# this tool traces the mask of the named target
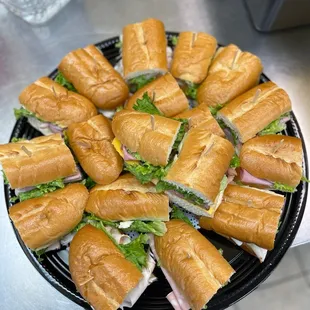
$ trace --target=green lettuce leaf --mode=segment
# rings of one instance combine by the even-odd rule
[[[172,149],[177,150],[184,137],[185,133],[187,132],[188,126],[188,120],[186,119],[175,119],[181,122],[181,125],[179,131],[177,135],[177,137],[172,148]]]
[[[4,184],[9,185],[9,182],[7,177],[4,171],[2,169],[3,181],[4,179]]]
[[[30,199],[40,197],[47,193],[52,192],[65,186],[62,179],[57,179],[48,183],[37,185],[34,189],[27,192],[20,193],[17,197],[15,197],[11,198],[10,202],[16,202],[14,201],[19,200],[21,202]]]
[[[129,243],[124,245],[119,245],[125,257],[137,266],[139,270],[143,270],[141,269],[146,266],[147,262],[147,254],[144,248],[144,245],[148,243],[148,239],[149,237],[145,234],[140,234],[138,237]]]
[[[118,224],[115,222],[114,222],[107,220],[102,219],[92,214],[86,214],[83,219],[82,221],[86,222],[87,223],[91,224],[92,221],[101,222],[102,225],[106,226],[110,226],[116,228],[118,228]]]
[[[280,182],[275,182],[273,185],[273,189],[278,190],[283,192],[287,192],[291,193],[295,192],[296,188],[294,188],[294,187],[279,183]]]
[[[220,190],[220,192],[225,190],[227,186],[228,180],[227,176],[225,174],[221,181],[220,186],[219,192]]]
[[[81,183],[86,186],[86,188],[90,190],[92,188],[96,185],[96,182],[94,181],[88,176],[86,179],[82,180],[82,182]]]
[[[135,220],[130,226],[129,228],[122,230],[129,231],[135,231],[145,233],[153,233],[153,234],[158,236],[162,236],[166,233],[167,229],[165,223],[161,221],[157,220],[153,221],[149,221],[145,222],[140,220]]]
[[[275,120],[272,122],[266,127],[261,131],[260,130],[259,135],[265,135],[276,134],[286,129],[286,124],[281,122],[281,119],[290,115],[289,111],[288,113],[283,114],[279,119]]]
[[[156,166],[155,166],[147,162],[131,163],[129,164],[125,162],[125,166],[124,170],[128,171],[134,175],[140,182],[140,183],[144,184],[149,182],[153,179],[159,179],[159,180],[165,176],[170,166],[169,163],[166,167]]]
[[[191,226],[193,226],[189,219],[184,214],[181,210],[181,209],[176,206],[172,205],[174,206],[172,206],[171,219],[178,219],[182,220]]]
[[[230,162],[230,168],[235,168],[240,167],[240,158],[237,156],[236,152],[233,156],[233,157]]]
[[[43,261],[42,255],[44,255],[46,250],[46,248],[44,248],[39,250],[33,251],[37,257],[37,258],[39,262]]]
[[[122,41],[118,41],[120,42],[115,43],[115,48],[122,48],[123,41],[122,43]]]
[[[197,92],[199,85],[188,81],[186,81],[186,86],[184,90],[185,95],[190,98],[196,100],[197,96]]]
[[[302,176],[301,181],[305,182],[310,183],[310,181],[309,178],[308,180],[306,176]]]
[[[146,76],[142,75],[131,79],[128,81],[130,86],[130,90],[133,94],[134,93],[143,87],[156,79],[156,77],[155,76],[147,78]]]
[[[223,249],[221,248],[219,249],[218,250],[221,255],[223,255]]]
[[[70,146],[69,139],[67,134],[67,130],[63,130],[63,138],[66,145],[67,146],[70,148]]]
[[[219,110],[223,108],[224,105],[218,104],[220,105],[214,106],[216,107],[209,106],[209,109],[212,115],[215,116]]]
[[[37,118],[35,114],[22,107],[18,109],[14,108],[14,113],[16,120],[20,119],[22,117],[32,117]]]
[[[17,142],[27,140],[23,138],[21,138],[13,137],[11,140],[12,143],[16,143]]]
[[[157,192],[162,192],[168,190],[173,190],[178,192],[182,194],[184,199],[188,200],[189,201],[194,204],[199,205],[203,205],[207,202],[201,198],[197,196],[192,192],[187,191],[175,185],[164,181],[161,181],[156,184],[156,188]]]
[[[77,92],[77,91],[73,85],[73,84],[68,81],[63,75],[60,71],[59,71],[55,79],[55,82],[61,85],[66,88],[70,91]]]
[[[116,112],[118,112],[124,109],[125,108],[121,105],[122,106],[118,106],[116,109]]]
[[[178,42],[178,36],[172,36],[171,38],[171,42],[173,46],[176,46]]]
[[[148,113],[154,115],[162,115],[161,113],[153,103],[153,101],[149,96],[147,92],[145,92],[142,99],[137,99],[136,103],[134,104],[133,109],[140,112]]]
[[[235,146],[239,143],[239,141],[237,133],[226,125],[224,121],[220,119],[217,119],[217,121],[219,125],[222,129],[228,129],[231,133],[233,138],[233,142]]]

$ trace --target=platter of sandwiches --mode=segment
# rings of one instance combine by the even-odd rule
[[[86,309],[106,310],[123,309],[173,309],[177,310],[224,309],[246,296],[270,275],[294,240],[304,212],[308,186],[308,162],[302,134],[292,110],[292,104],[287,92],[264,75],[262,62],[256,55],[242,50],[234,44],[222,46],[208,33],[190,31],[178,33],[166,32],[162,21],[152,18],[123,27],[122,35],[69,52],[50,75],[40,78],[22,90],[19,96],[20,107],[14,111],[17,120],[9,143],[0,145],[0,160],[4,177],[7,208],[16,236],[24,252],[36,269],[60,292]]]

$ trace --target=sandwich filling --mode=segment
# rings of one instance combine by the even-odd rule
[[[150,83],[155,80],[158,76],[158,74],[150,73],[148,74],[143,74],[139,76],[129,79],[128,82],[129,88],[131,93],[134,93],[146,85]]]
[[[290,112],[288,112],[284,114],[279,118],[277,119],[272,122],[261,131],[257,134],[260,135],[265,135],[276,134],[286,129],[286,121],[287,123],[290,119]]]
[[[14,108],[14,113],[16,120],[20,119],[21,117],[25,117],[27,118],[29,123],[36,129],[45,135],[47,135],[55,133],[60,133],[65,129],[55,124],[50,122],[46,122],[38,117],[37,115],[23,107],[22,107],[18,109]]]
[[[189,81],[182,80],[178,80],[180,87],[183,91],[186,96],[194,100],[196,100],[197,96],[197,92],[199,85]]]
[[[263,186],[264,188],[272,190],[277,190],[279,191],[292,193],[296,191],[296,188],[291,186],[286,185],[279,182],[274,182],[267,180],[258,178],[249,173],[248,171],[242,168],[241,170],[240,168],[240,182],[243,183],[247,184]]]
[[[205,208],[207,211],[213,203],[208,199],[194,190],[177,184],[175,183],[164,181],[160,181],[156,184],[156,188],[157,192],[167,192],[178,197],[187,201],[192,204]],[[215,200],[215,205],[219,203],[219,197],[222,196],[222,195],[224,191],[227,186],[227,178],[225,174],[220,184],[220,187],[219,192]]]
[[[117,221],[111,221],[102,219],[92,214],[87,214],[84,219],[84,221],[94,221],[101,222],[104,226],[108,226],[123,230],[124,231],[134,231],[144,233],[151,233],[158,236],[162,236],[166,233],[167,229],[165,223],[162,221],[158,220],[150,221],[139,220]]]

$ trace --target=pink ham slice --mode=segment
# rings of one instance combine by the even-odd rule
[[[130,154],[129,153],[124,145],[123,144],[122,148],[124,155],[124,159],[125,161],[130,160],[136,160],[136,158]]]
[[[166,297],[169,301],[175,310],[188,310],[191,308],[185,298],[179,290],[175,282],[169,274],[169,273],[165,268],[161,266],[161,269],[171,287],[173,291],[166,296]],[[157,261],[159,261],[159,258],[156,251],[154,241],[154,236],[150,235],[149,243],[152,251]]]
[[[273,185],[273,183],[267,180],[258,178],[252,175],[247,171],[244,169],[240,169],[240,181],[244,183],[254,184],[267,186],[268,187],[272,187]]]

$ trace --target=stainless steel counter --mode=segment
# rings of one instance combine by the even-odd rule
[[[310,82],[310,27],[296,29],[270,34],[261,34],[254,30],[241,0],[204,1],[200,0],[183,1],[149,0],[113,0],[108,1],[92,0],[87,1],[77,0],[72,2],[52,20],[44,26],[34,28],[6,11],[0,4],[0,118],[1,122],[0,143],[7,143],[15,121],[12,107],[18,107],[18,94],[28,84],[53,70],[68,51],[120,34],[123,25],[149,17],[155,17],[164,21],[167,30],[183,31],[188,30],[204,31],[213,35],[223,44],[233,43],[256,54],[262,59],[267,76],[288,91],[293,103],[294,111],[301,126],[308,148],[310,147],[310,124],[307,118],[310,114],[309,92]],[[59,293],[44,280],[34,268],[23,253],[15,237],[7,215],[3,194],[2,181],[0,187],[0,238],[1,242],[0,253],[0,310],[65,309],[81,309]],[[307,206],[303,221],[293,246],[310,241],[310,207]]]

